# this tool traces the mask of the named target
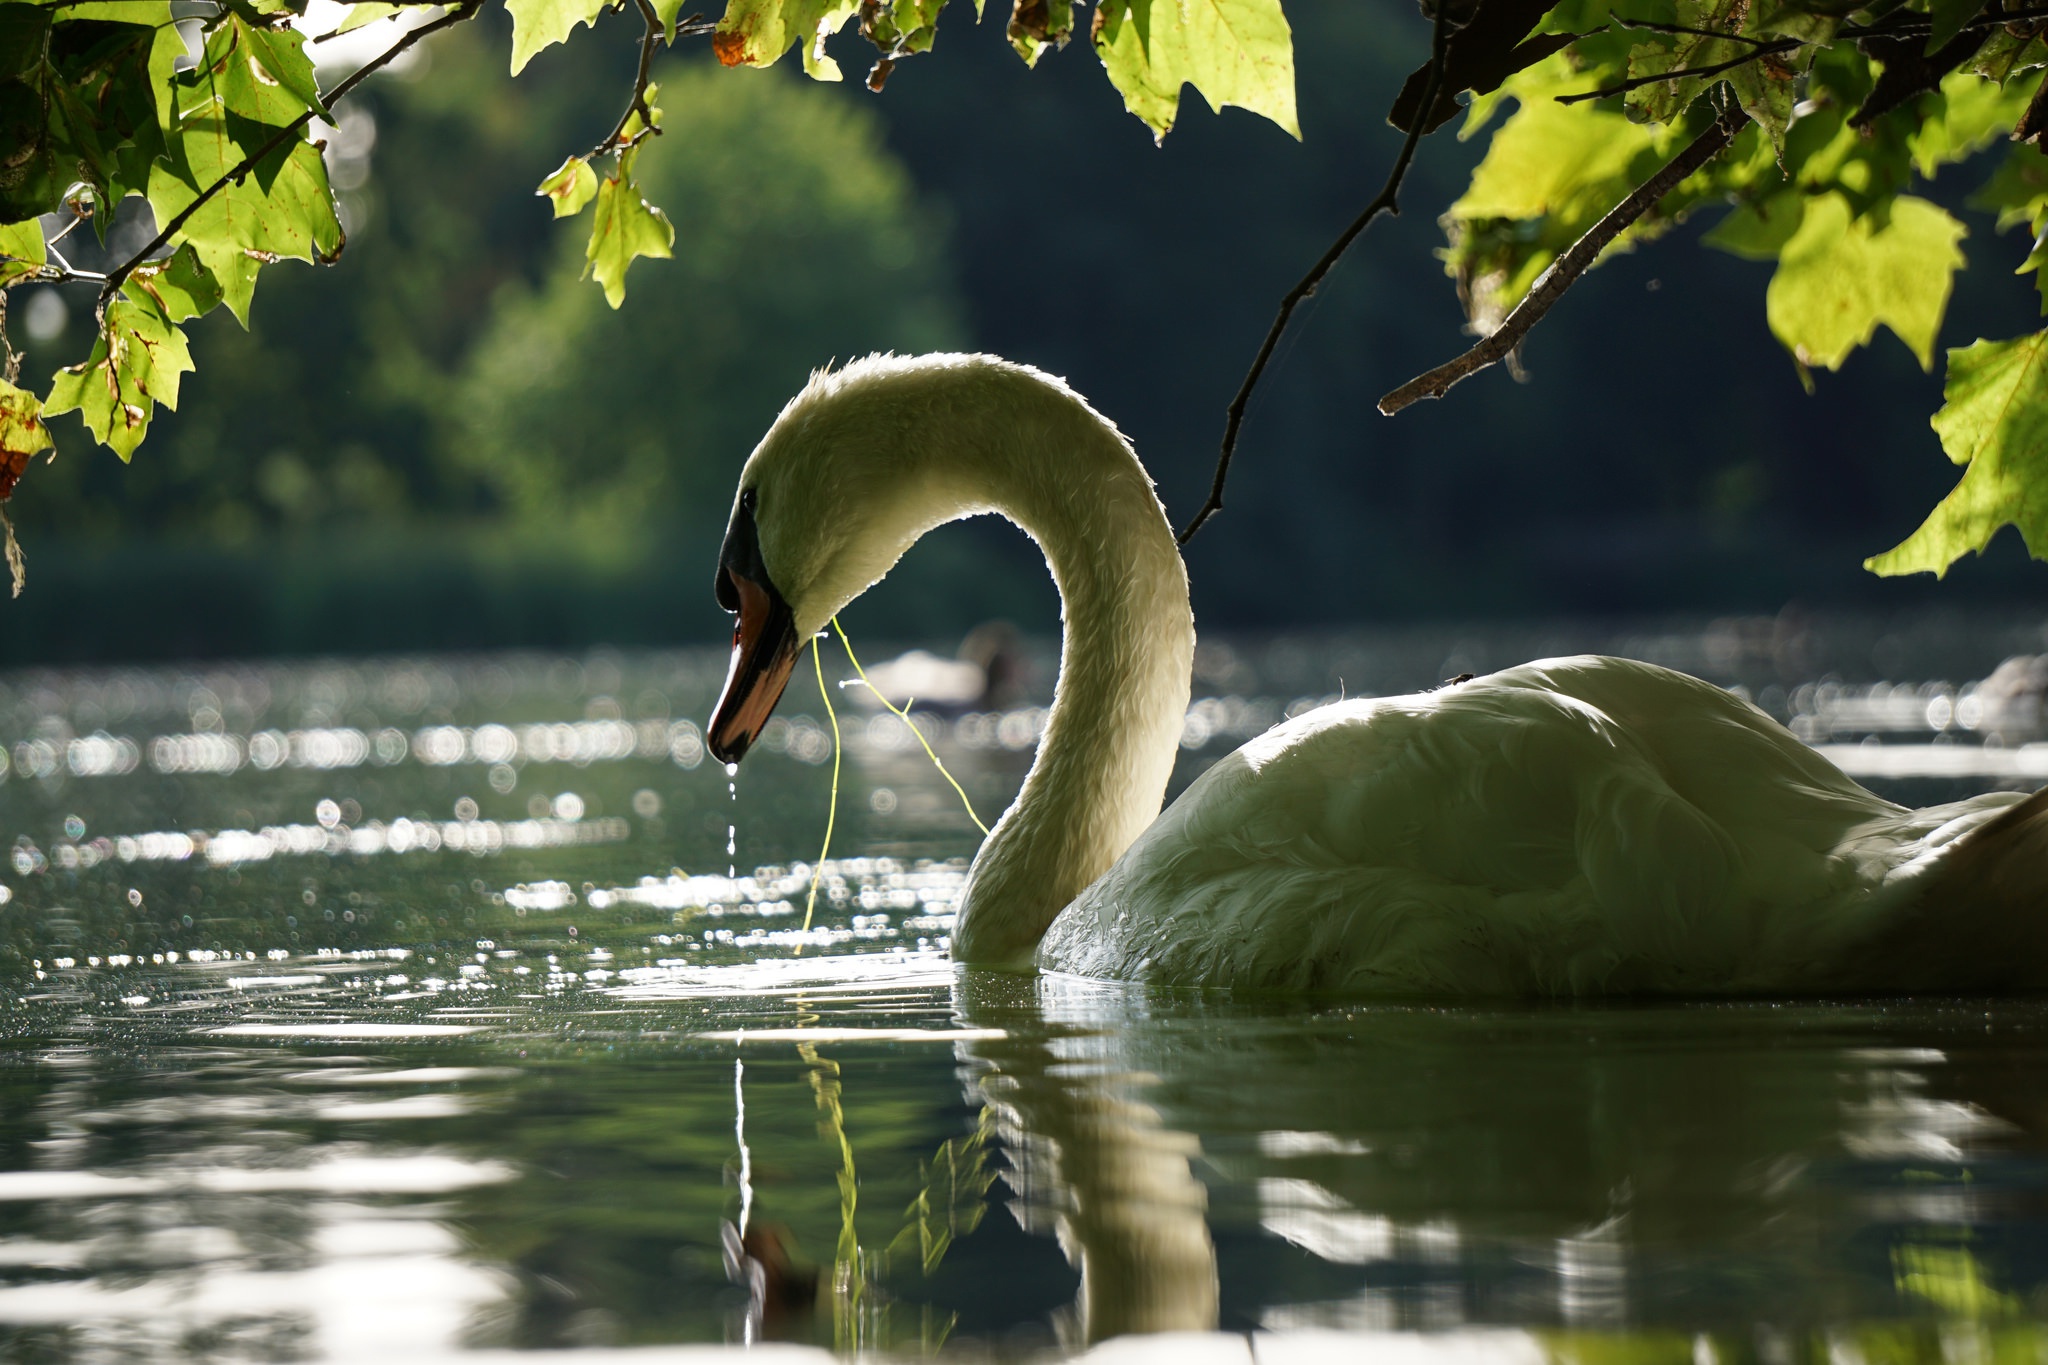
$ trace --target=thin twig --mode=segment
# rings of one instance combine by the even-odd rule
[[[1454,360],[1398,387],[1379,401],[1379,412],[1389,416],[1424,398],[1438,398],[1459,381],[1503,359],[1520,344],[1521,340],[1614,239],[1656,205],[1666,194],[1732,142],[1747,118],[1732,101],[1707,130],[1603,217],[1550,266],[1497,330]]]
[[[1713,77],[1777,53],[1795,50],[1804,44],[1802,39],[1785,39],[1753,48],[1750,52],[1729,60],[1697,67],[1684,68],[1628,79],[1600,89],[1555,97],[1558,103],[1567,105],[1590,100],[1602,99],[1629,92],[1642,87],[1692,77]]]
[[[642,136],[659,130],[654,128],[646,102],[646,95],[653,56],[663,36],[662,24],[650,0],[634,0],[643,20],[644,27],[633,91],[627,107],[612,130],[589,154],[592,159],[620,148],[626,129],[637,114],[642,120]]]
[[[1224,489],[1248,402],[1297,306],[1312,295],[1349,246],[1383,210],[1398,216],[1398,194],[1429,121],[1419,115],[1413,122],[1382,189],[1282,300],[1272,324],[1226,413],[1226,425],[1210,491],[1202,506],[1176,539],[1184,547],[1212,515],[1222,509]],[[1447,15],[1450,5],[1439,2],[1434,24],[1430,70],[1418,109],[1433,110],[1443,76],[1451,28]]]
[[[55,260],[55,266],[45,265],[38,271],[35,277],[39,282],[52,283],[62,283],[78,281],[104,282],[105,276],[100,273],[76,268],[56,249],[56,244],[64,234],[45,243],[46,256]]]
[[[1627,18],[1617,14],[1609,16],[1614,23],[1621,27],[1678,36],[1693,36],[1716,39],[1726,39],[1759,45],[1774,41],[1745,35],[1682,25]],[[1580,37],[1591,36],[1582,33]]]
[[[47,240],[46,246],[53,246],[61,242],[73,232],[89,215],[74,211],[73,221]]]
[[[653,124],[651,111],[646,100],[652,59],[657,46],[665,38],[658,16],[649,0],[634,0],[642,16],[644,28],[638,65],[632,95],[628,106],[611,132],[587,154],[586,159],[593,159],[617,151],[624,152],[648,136],[660,135],[661,130]],[[676,23],[675,36],[708,34],[715,31],[716,25],[695,14]],[[624,132],[636,114],[641,118],[642,128],[628,139]]]
[[[287,143],[319,113],[328,111],[364,80],[429,35],[475,16],[481,7],[481,0],[468,0],[451,8],[447,13],[402,35],[391,47],[343,80],[324,99],[325,110],[307,110],[267,140],[262,146],[205,189],[167,223],[151,241],[106,275],[96,306],[96,315],[102,317],[106,306],[131,273],[171,240],[192,215],[230,183],[239,181],[276,150]]]
[[[1555,97],[1559,103],[1568,104],[1611,97],[1650,85],[1692,77],[1713,77],[1766,57],[1846,39],[1918,36],[1932,31],[1931,19],[1902,12],[1877,24],[1840,26],[1827,41],[1794,37],[1763,40],[1745,35],[1614,17],[1614,22],[1624,27],[1750,43],[1751,51],[1723,62],[1631,78],[1600,89]],[[1959,34],[2048,16],[2048,9],[2039,7],[2005,13],[1980,15],[1962,25]]]
[[[11,290],[0,288],[0,379],[10,385],[18,384],[20,367],[25,354],[13,348],[7,331],[8,307]]]

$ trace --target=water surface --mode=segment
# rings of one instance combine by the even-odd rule
[[[1261,1353],[1329,1338],[1503,1360],[2041,1359],[2048,1339],[2048,1002],[1985,998],[1458,1009],[1246,999],[954,970],[942,950],[975,828],[899,722],[836,696],[847,752],[836,844],[803,927],[831,773],[830,720],[799,688],[732,793],[697,729],[724,661],[708,653],[411,660],[15,676],[0,680],[0,839],[0,1359],[425,1359],[480,1350],[767,1341],[1004,1359],[1067,1353],[1124,1331],[1252,1332]],[[1682,664],[1748,693],[1905,800],[2025,782],[2039,696],[1983,683],[2005,655],[2042,649],[2041,624],[1774,620],[1607,631],[1565,626],[1255,642],[1205,648],[1178,781],[1288,710],[1333,694],[1395,690],[1561,648],[1607,647]],[[1000,711],[916,718],[986,816],[1002,808],[1044,719],[1029,697]]]

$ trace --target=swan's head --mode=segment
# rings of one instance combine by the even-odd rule
[[[714,585],[719,604],[737,615],[729,673],[709,729],[709,749],[722,762],[739,762],[767,723],[807,641],[823,630],[844,606],[884,576],[913,541],[938,524],[987,508],[986,500],[972,493],[976,418],[1003,411],[1002,392],[1024,381],[1040,388],[1048,381],[1034,372],[987,356],[940,355],[910,358],[870,357],[831,374],[820,372],[783,411],[744,466]]]

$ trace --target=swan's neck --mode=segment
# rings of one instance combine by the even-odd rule
[[[1125,441],[1077,400],[1038,431],[1010,433],[982,505],[1005,515],[1032,536],[1045,555],[1062,598],[1063,634],[1060,676],[1035,761],[1014,804],[994,828],[971,867],[952,941],[955,959],[980,963],[1026,963],[1055,916],[1110,865],[1158,815],[1175,756],[1189,698],[1194,633],[1185,570],[1157,494]]]

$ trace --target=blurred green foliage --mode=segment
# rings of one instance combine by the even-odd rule
[[[580,280],[582,245],[565,233],[538,284],[510,280],[496,292],[474,343],[458,369],[436,442],[446,468],[466,472],[519,532],[579,553],[623,561],[640,556],[656,533],[710,543],[724,526],[736,464],[814,365],[876,348],[913,352],[960,347],[964,342],[942,215],[919,206],[903,166],[886,152],[873,113],[771,75],[727,74],[696,64],[662,76],[662,101],[671,133],[646,145],[640,161],[641,183],[676,221],[677,258],[640,272],[616,319],[601,295]]]

